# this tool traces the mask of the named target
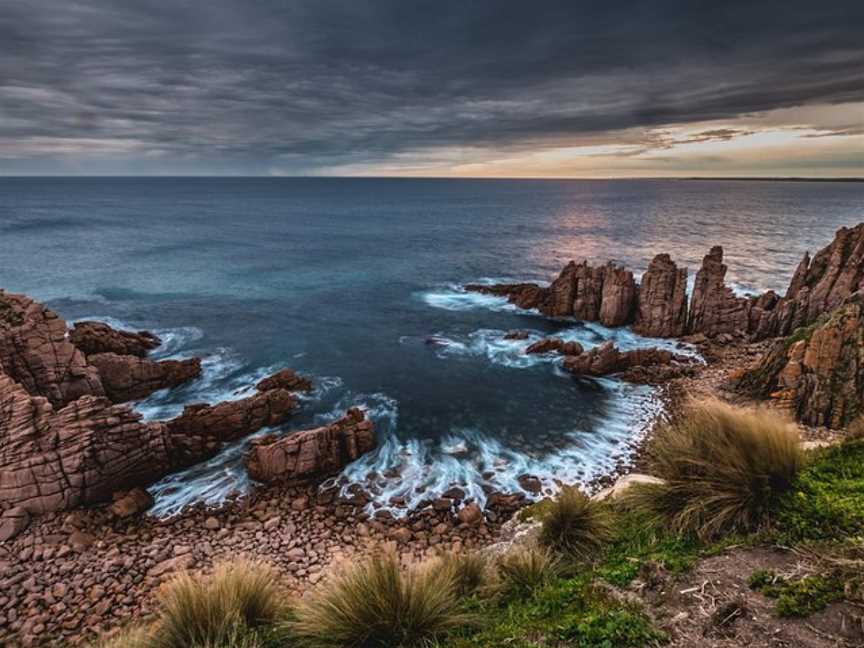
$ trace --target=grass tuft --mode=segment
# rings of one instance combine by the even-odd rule
[[[152,644],[153,648],[211,648],[253,645],[253,638],[246,639],[244,635],[251,634],[252,629],[273,623],[284,611],[275,570],[263,563],[246,561],[218,564],[211,576],[195,577],[187,573],[179,574],[168,584],[160,598],[160,613]]]
[[[547,547],[573,558],[584,559],[599,551],[609,542],[613,534],[613,524],[612,513],[605,504],[593,501],[576,488],[564,487],[553,501],[544,507],[540,516],[541,521],[540,542]]]
[[[764,525],[784,494],[790,491],[802,465],[802,454],[799,448],[797,430],[778,415],[769,411],[738,408],[712,400],[691,403],[681,418],[660,428],[651,446],[652,472],[665,481],[661,484],[637,484],[624,495],[625,504],[638,510],[646,511],[669,524],[677,534],[692,533],[704,540],[714,539],[726,533],[755,531]]]
[[[491,587],[494,576],[491,562],[487,555],[478,551],[471,551],[467,552],[446,552],[439,556],[440,567],[451,574],[456,595],[461,598],[477,595],[481,595],[490,592]]]
[[[443,570],[431,564],[402,568],[396,555],[390,553],[371,557],[367,562],[355,565],[321,585],[301,600],[294,611],[295,617],[289,624],[290,631],[305,645],[324,648],[334,646],[365,648],[421,646],[468,621],[460,610],[452,570]]]
[[[542,547],[529,546],[514,549],[499,557],[497,564],[497,570],[500,581],[501,593],[506,598],[525,598],[552,582],[560,574],[560,564],[558,559],[549,549]]]

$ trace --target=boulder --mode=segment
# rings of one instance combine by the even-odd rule
[[[566,342],[557,338],[544,338],[526,347],[525,354],[537,354],[553,352],[557,352],[566,355],[580,355],[583,351],[583,347],[577,341]]]
[[[23,295],[6,293],[0,289],[0,371],[19,384],[30,396],[43,396],[54,406],[61,407],[84,395],[103,396],[104,391],[96,368],[88,364],[84,355],[66,337],[66,323],[51,310]]]
[[[134,332],[114,329],[106,323],[95,321],[82,321],[74,324],[73,328],[69,333],[69,340],[81,351],[88,356],[103,353],[114,353],[120,355],[132,355],[143,358],[152,350],[156,348],[161,344],[161,340],[155,335],[147,331]]]
[[[153,498],[145,489],[138,487],[125,492],[118,492],[113,495],[114,502],[109,508],[110,512],[114,515],[120,518],[125,518],[134,516],[144,512],[152,506],[154,502]]]
[[[463,287],[467,292],[474,292],[502,297],[506,297],[510,302],[524,309],[537,309],[547,293],[547,289],[539,286],[533,283],[512,283],[510,284],[497,284],[493,285],[483,284],[468,284]]]
[[[307,392],[312,390],[313,386],[311,380],[298,374],[290,368],[285,368],[263,379],[256,385],[256,389],[260,392],[275,389],[284,389],[290,391],[302,391]]]
[[[503,337],[503,339],[508,340],[524,340],[529,338],[529,333],[526,331],[522,331],[516,330],[507,332]]]
[[[119,403],[145,398],[157,390],[176,387],[201,375],[201,362],[199,358],[193,358],[182,360],[165,360],[157,362],[133,355],[120,355],[110,352],[88,356],[88,361],[98,370],[105,393],[112,402]]]
[[[4,542],[13,539],[28,527],[30,520],[30,515],[26,509],[20,506],[16,506],[4,511],[0,517],[0,542]]]
[[[689,362],[688,358],[678,356],[667,350],[651,347],[622,352],[609,340],[601,345],[579,355],[565,357],[563,361],[563,368],[573,374],[591,376],[601,376],[624,372],[640,367],[649,367],[661,365],[669,365],[674,362],[685,363]],[[626,372],[623,377],[627,378]]]
[[[639,289],[637,315],[633,330],[641,335],[653,337],[677,337],[685,334],[687,322],[687,269],[677,267],[668,254],[660,254],[654,257],[642,278]]]
[[[344,417],[327,426],[291,433],[286,436],[269,435],[253,440],[245,459],[246,466],[251,478],[261,482],[302,481],[334,474],[348,464],[374,448],[376,444],[373,425],[357,407],[347,411]]]

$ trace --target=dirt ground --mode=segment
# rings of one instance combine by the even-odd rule
[[[755,570],[773,570],[779,574],[796,575],[811,573],[813,568],[790,550],[763,548],[736,548],[718,556],[702,559],[690,572],[673,576],[656,569],[638,579],[630,593],[641,599],[658,626],[670,635],[671,642],[666,645],[676,648],[763,648],[820,648],[837,647],[848,648],[864,646],[864,606],[844,602],[832,604],[827,608],[806,618],[778,618],[774,608],[774,601],[748,587],[748,578]]]

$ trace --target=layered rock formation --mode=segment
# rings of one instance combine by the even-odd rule
[[[565,355],[578,355],[583,352],[583,348],[581,344],[575,341],[567,342],[557,338],[544,338],[528,346],[525,350],[525,354],[535,354],[555,352]]]
[[[677,267],[668,254],[658,254],[651,262],[641,281],[638,294],[638,308],[634,330],[641,335],[652,337],[676,337],[685,334],[687,323],[687,269]]]
[[[761,398],[770,398],[793,413],[797,419],[806,424],[842,428],[864,412],[864,309],[861,294],[855,294],[823,321],[801,329],[786,339],[778,340],[755,368],[744,374],[737,384],[740,390]]]
[[[581,354],[565,356],[562,366],[566,370],[576,375],[599,376],[626,372],[637,367],[668,365],[674,362],[687,363],[688,359],[674,354],[670,351],[656,348],[637,349],[623,352],[618,349],[610,340],[601,345]]]
[[[104,391],[96,368],[88,364],[84,354],[66,339],[66,323],[49,309],[23,295],[0,292],[0,371],[19,384],[32,396],[44,396],[52,405],[60,407],[84,395],[103,396]]]
[[[81,351],[87,356],[105,353],[114,353],[120,355],[131,355],[143,358],[152,350],[160,346],[161,340],[155,335],[147,331],[132,332],[116,330],[104,323],[96,321],[83,321],[75,324],[69,334],[69,340]]]
[[[295,432],[283,437],[270,435],[254,440],[245,460],[249,476],[260,482],[296,481],[333,474],[375,447],[375,436],[372,422],[365,419],[364,413],[355,407],[347,411],[344,417],[329,425],[313,429]]]
[[[201,374],[199,359],[152,361],[143,356],[159,342],[152,334],[117,331],[102,323],[90,322],[78,324],[67,339],[65,322],[47,308],[22,295],[0,294],[0,510],[25,512],[21,515],[6,515],[4,534],[29,515],[110,500],[113,493],[143,486],[171,472],[212,455],[226,442],[236,440],[265,426],[279,425],[298,405],[291,391],[309,389],[312,383],[288,369],[260,381],[255,394],[244,399],[211,405],[203,404],[187,406],[179,417],[166,422],[144,422],[132,408],[117,403],[146,396],[157,389],[176,386]],[[87,354],[74,343],[81,343]]]
[[[727,267],[723,262],[723,249],[719,245],[710,249],[696,275],[693,293],[688,303],[686,292],[687,270],[676,265],[667,254],[660,254],[653,259],[639,286],[633,279],[632,273],[611,263],[596,268],[586,263],[570,262],[547,288],[529,283],[492,285],[466,285],[466,290],[505,297],[520,308],[535,309],[548,316],[569,316],[610,326],[632,325],[637,334],[655,337],[676,337],[689,333],[709,336],[730,335],[758,340],[789,334],[797,328],[814,322],[820,315],[829,312],[864,285],[864,223],[852,228],[840,228],[832,242],[811,259],[807,253],[799,265],[783,298],[771,291],[753,297],[738,297],[725,282]]]
[[[226,442],[240,438],[264,426],[281,423],[298,405],[290,392],[279,388],[255,394],[246,399],[214,405],[188,406],[182,415],[168,422],[143,422],[139,413],[124,405],[113,404],[106,397],[84,396],[56,411],[45,397],[31,395],[7,376],[0,374],[0,508],[21,507],[31,513],[41,513],[110,500],[114,492],[148,484],[171,472],[212,455]]]

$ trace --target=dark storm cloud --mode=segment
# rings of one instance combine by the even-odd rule
[[[226,170],[256,173],[275,167],[300,172],[382,161],[401,153],[440,147],[528,147],[547,142],[630,128],[676,125],[805,104],[864,100],[864,4],[860,2],[584,2],[349,0],[342,2],[313,1],[179,0],[5,0],[0,6],[0,169],[44,169],[89,155],[125,160],[134,169]],[[707,132],[693,136],[720,140],[735,133]]]

